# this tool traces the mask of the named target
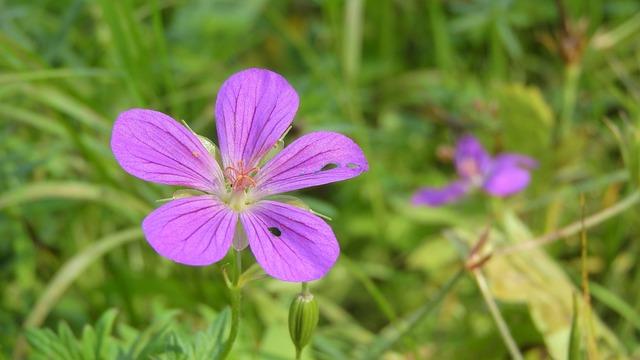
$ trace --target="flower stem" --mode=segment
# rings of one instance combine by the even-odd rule
[[[239,285],[240,276],[242,272],[241,251],[231,250],[234,251],[235,272],[233,278],[233,282],[229,287],[231,303],[230,302],[231,312],[231,326],[229,334],[219,358],[222,359],[226,359],[230,352],[237,337],[239,328],[240,316],[241,294],[241,289]]]
[[[308,283],[306,282],[302,282],[301,285],[301,293],[306,295],[307,294],[309,293],[308,287]]]

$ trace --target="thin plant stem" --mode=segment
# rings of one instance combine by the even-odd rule
[[[581,249],[581,269],[582,281],[583,299],[585,306],[583,311],[586,313],[585,320],[588,324],[585,324],[587,329],[587,346],[589,357],[589,359],[598,359],[600,358],[598,354],[595,335],[595,327],[593,323],[591,298],[590,294],[588,269],[587,264],[588,251],[587,242],[587,232],[584,223],[585,215],[584,217],[585,201],[584,193],[580,195],[581,217],[582,226],[580,235]]]
[[[305,294],[305,295],[309,293],[308,284],[307,282],[302,282],[301,285],[301,293]]]
[[[562,91],[562,107],[561,109],[558,140],[563,141],[570,131],[573,121],[573,117],[576,104],[578,86],[581,70],[581,65],[578,63],[570,63],[565,66],[564,83]]]
[[[234,282],[237,287],[239,280],[242,273],[242,260],[241,253],[242,252],[233,250],[235,251],[234,257],[235,255],[235,262],[236,270]]]
[[[233,277],[233,283],[229,285],[230,295],[231,301],[230,305],[231,309],[231,328],[226,342],[219,358],[222,359],[226,359],[230,352],[237,337],[239,328],[240,316],[241,294],[241,290],[239,283],[240,276],[242,272],[241,251],[231,250],[234,251],[235,273]]]
[[[375,359],[380,358],[381,354],[389,349],[401,339],[417,327],[424,319],[428,317],[450,292],[467,271],[463,266],[448,280],[428,302],[418,309],[396,322],[391,323],[387,326],[373,339],[364,355],[358,358],[363,359]]]
[[[529,240],[510,246],[503,247],[495,250],[492,256],[497,256],[506,255],[539,247],[576,234],[581,231],[582,228],[587,229],[597,225],[615,216],[640,202],[640,191],[636,191],[621,201],[612,206],[605,209],[588,217],[583,220],[579,220],[557,231],[553,231],[540,237]]]
[[[479,269],[475,269],[473,273],[481,293],[495,322],[502,337],[513,359],[518,360],[523,360],[523,357],[504,319],[501,314],[491,293],[485,278]]]

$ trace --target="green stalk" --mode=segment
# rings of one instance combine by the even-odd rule
[[[488,286],[486,280],[480,271],[476,269],[473,273],[479,288],[491,314],[506,345],[511,355],[512,359],[518,360],[522,360],[524,359],[505,321],[500,312]]]
[[[440,70],[448,71],[452,69],[453,59],[452,49],[446,23],[446,16],[444,12],[442,0],[433,0],[427,2],[427,14],[430,21],[432,36],[434,47],[436,64]]]
[[[568,63],[565,68],[564,77],[564,82],[562,92],[562,104],[556,143],[561,142],[565,139],[573,124],[573,120],[576,103],[578,83],[581,71],[581,64],[577,63]]]
[[[229,291],[230,289],[231,325],[229,335],[219,358],[223,360],[227,358],[234,344],[238,334],[240,319],[241,291],[239,284],[240,276],[242,272],[241,255],[241,251],[232,250],[234,253],[235,271],[233,279],[233,283],[228,283]]]
[[[301,285],[301,293],[306,295],[309,294],[308,283],[306,282],[302,282]],[[302,349],[304,348],[297,346],[296,347],[296,353],[295,358],[296,360],[300,360],[301,359]]]

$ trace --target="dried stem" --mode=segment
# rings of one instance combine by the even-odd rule
[[[493,253],[494,256],[506,255],[539,247],[576,234],[583,228],[587,229],[597,225],[615,216],[636,204],[640,201],[640,192],[636,191],[621,201],[612,206],[590,216],[583,220],[579,220],[559,230],[551,232],[540,237],[525,241],[514,245],[496,249]]]

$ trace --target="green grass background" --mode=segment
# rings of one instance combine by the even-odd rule
[[[142,218],[175,189],[149,184],[127,175],[116,163],[109,149],[110,127],[119,112],[132,107],[152,108],[186,121],[194,131],[215,139],[213,108],[218,87],[231,74],[246,67],[267,67],[285,76],[300,94],[301,105],[287,141],[312,130],[336,130],[355,138],[366,153],[372,170],[356,179],[298,193],[312,208],[333,218],[330,222],[342,246],[342,257],[327,277],[310,285],[321,306],[321,323],[305,356],[310,359],[502,359],[510,356],[473,276],[468,272],[448,291],[440,292],[485,227],[492,227],[488,248],[495,249],[548,233],[623,201],[624,209],[588,230],[587,256],[583,260],[577,232],[543,248],[523,250],[509,256],[495,256],[487,264],[483,275],[517,346],[526,358],[623,358],[640,356],[640,294],[638,202],[640,95],[640,2],[633,0],[388,0],[266,1],[196,0],[36,0],[32,1],[0,0],[0,357],[25,356],[48,358],[111,358],[99,352],[72,353],[84,330],[109,309],[117,309],[115,327],[105,341],[132,349],[128,358],[171,358],[198,357],[167,348],[167,332],[188,343],[206,334],[202,332],[229,302],[219,265],[203,268],[184,267],[159,258],[144,241],[139,226]],[[408,199],[419,186],[444,184],[455,176],[449,154],[458,134],[471,131],[492,151],[523,152],[541,161],[528,190],[503,201],[477,193],[458,204],[436,209],[413,208]],[[287,359],[293,356],[286,323],[288,304],[300,287],[265,278],[245,288],[240,338],[231,357],[239,359]],[[24,342],[24,328],[52,328],[63,339],[47,353]],[[582,274],[589,273],[592,312],[581,300]],[[428,310],[406,330],[407,321]],[[437,307],[429,301],[444,295]]]

